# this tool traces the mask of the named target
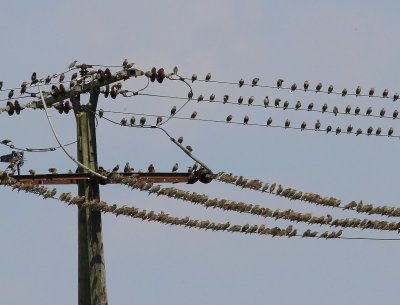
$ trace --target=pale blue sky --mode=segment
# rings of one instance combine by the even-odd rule
[[[364,90],[374,86],[379,93],[386,87],[391,94],[399,90],[399,65],[398,15],[400,4],[395,1],[143,1],[3,1],[0,19],[1,36],[0,79],[8,86],[18,85],[35,71],[41,76],[61,71],[74,59],[93,64],[120,64],[125,57],[136,63],[138,68],[164,67],[169,72],[176,64],[182,74],[204,76],[209,72],[217,79],[234,81],[259,77],[260,83],[273,84],[280,77],[288,84],[308,80],[314,88],[319,81],[352,91],[360,84]],[[196,231],[104,215],[103,226],[109,304],[127,304],[204,305],[225,304],[330,305],[339,304],[390,305],[397,304],[400,294],[397,286],[399,270],[397,259],[400,242],[286,239]],[[399,206],[398,170],[399,141],[386,138],[324,135],[320,133],[171,120],[165,127],[174,136],[182,135],[197,155],[216,172],[222,170],[340,198],[345,202],[354,200]],[[63,304],[77,303],[77,208],[1,188],[0,241],[0,304]],[[136,168],[145,168],[152,162],[159,171],[169,171],[175,162],[179,162],[182,170],[193,163],[164,136],[155,130],[123,129],[100,120],[98,130],[99,164],[109,168],[129,161]],[[229,113],[240,118],[247,114],[253,122],[265,123],[268,115],[281,122],[288,118],[298,125],[304,120],[311,124],[320,118],[321,124],[393,127],[399,133],[398,121],[288,112],[278,110],[191,103],[181,114],[188,117],[195,109],[201,118],[224,119]],[[126,204],[182,216],[233,222],[262,224],[264,219],[192,206],[178,201],[152,197],[120,186],[101,187],[101,198],[111,203]],[[398,103],[376,99],[331,96],[299,92],[292,94],[271,89],[195,84],[194,94],[238,97],[254,95],[259,103],[267,95],[295,101],[313,102],[320,107],[325,103],[343,108],[347,104],[376,110],[385,107],[388,113],[400,108]],[[42,111],[23,111],[20,116],[0,115],[0,138],[12,138],[18,146],[53,146],[55,142]],[[342,213],[234,188],[214,182],[208,185],[178,186],[210,195],[261,204],[271,208],[293,209],[321,214],[331,213],[338,217],[358,217],[355,213]],[[105,109],[166,114],[177,101],[140,97],[127,100],[100,99],[100,107]],[[23,172],[31,168],[43,172],[55,166],[61,171],[76,167],[60,152],[27,155]],[[75,123],[72,115],[59,115],[53,110],[54,121],[63,140],[67,143],[75,138]],[[186,87],[167,82],[149,87],[148,92],[186,96]],[[343,233],[349,236],[397,237],[396,233],[350,230]],[[145,80],[129,80],[123,87],[131,89],[141,88]],[[10,153],[6,147],[0,147],[0,154]],[[58,188],[75,192],[76,186]],[[279,221],[275,225],[286,226],[287,222]]]

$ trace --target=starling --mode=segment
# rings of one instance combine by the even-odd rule
[[[123,63],[122,64],[123,68],[124,67],[128,66],[129,63],[127,59],[124,59]]]
[[[193,92],[191,89],[188,93],[188,98],[191,99],[193,98]]]
[[[223,104],[227,103],[229,98],[229,96],[225,94],[223,97]]]
[[[191,119],[195,119],[197,115],[197,113],[195,110],[191,115]]]
[[[360,111],[360,108],[357,106],[355,110],[355,115],[359,115]]]
[[[270,126],[272,122],[272,118],[270,116],[267,121],[267,126]]]
[[[182,144],[183,140],[183,138],[184,137],[180,136],[177,141],[178,141],[179,144]]]
[[[328,125],[326,129],[326,133],[328,133],[332,131],[332,126],[330,125]]]
[[[376,89],[372,88],[369,90],[369,94],[370,98],[372,96],[374,96],[375,90]]]
[[[347,133],[351,133],[353,128],[351,124],[347,127]]]
[[[125,166],[124,167],[124,173],[131,173],[132,172],[132,168],[130,166],[129,162],[126,162]]]
[[[327,104],[324,104],[322,108],[322,113],[324,113],[328,108]]]
[[[254,96],[251,96],[248,100],[248,105],[251,105],[252,104],[254,100]]]
[[[311,111],[313,109],[314,105],[312,102],[308,105],[308,111]]]
[[[283,108],[285,110],[289,107],[289,103],[287,99],[284,103]]]
[[[175,115],[177,109],[176,106],[173,106],[170,112],[171,116]]]
[[[244,84],[244,80],[242,77],[239,81],[239,88],[241,88]]]
[[[358,128],[356,132],[356,136],[360,135],[361,133],[362,135],[362,129],[360,128]]]
[[[205,81],[210,81],[211,77],[211,73],[207,73],[206,78],[205,76]]]
[[[238,103],[240,106],[243,102],[243,97],[241,96],[240,95],[238,99]]]
[[[140,120],[140,124],[142,128],[146,122],[146,117],[144,117],[142,116]]]
[[[49,84],[51,82],[52,78],[51,74],[50,76],[49,74],[45,79],[45,84]]]
[[[333,85],[330,85],[328,88],[328,94],[332,93],[334,88]]]
[[[122,118],[120,122],[121,127],[122,126],[126,126],[127,122],[126,118]]]
[[[304,130],[305,129],[307,124],[306,123],[304,120],[301,125],[301,130]]]
[[[232,118],[232,115],[228,115],[226,119],[226,122],[229,122],[227,123],[231,122]]]
[[[11,99],[12,98],[14,94],[14,90],[12,89],[11,89],[8,94],[8,99]]]
[[[294,82],[291,86],[291,92],[295,91],[297,88],[297,84],[295,83]]]
[[[193,169],[190,165],[188,168],[188,173],[193,173]]]
[[[3,85],[3,81],[0,81],[0,90],[2,90]]]
[[[215,95],[213,94],[211,94],[209,99],[211,102],[215,100]]]
[[[244,118],[243,124],[248,124],[249,120],[249,118],[247,114]]]
[[[156,125],[159,125],[162,121],[162,117],[160,116],[158,116],[156,120]]]
[[[192,167],[193,171],[196,171],[198,169],[198,165],[196,162]]]
[[[31,85],[36,84],[38,81],[36,72],[33,72],[31,76]]]
[[[369,115],[367,116],[371,115],[372,111],[372,109],[373,108],[369,107],[366,112],[366,115]]]
[[[371,135],[371,134],[373,131],[373,129],[371,125],[367,130],[367,134],[370,135]]]
[[[271,193],[275,190],[276,184],[277,183],[272,183],[274,184],[271,184],[269,191]]]
[[[393,115],[393,119],[396,119],[397,118],[399,113],[398,110],[394,110]]]
[[[322,83],[321,82],[317,84],[315,91],[318,92],[322,89]]]
[[[284,81],[282,80],[284,79],[278,79],[277,82],[277,88],[281,88]]]
[[[360,95],[361,91],[361,87],[359,86],[357,86],[356,91],[356,96]]]
[[[392,136],[394,131],[392,127],[390,127],[388,131],[388,137]]]
[[[176,65],[173,69],[173,74],[176,75],[177,75],[178,71],[178,67]]]
[[[296,111],[297,110],[301,108],[301,102],[299,101],[297,101],[295,107]]]
[[[383,93],[382,94],[383,97],[388,97],[388,89],[384,89]]]
[[[78,74],[76,73],[75,73],[71,76],[71,80],[73,80],[77,79]]]
[[[35,170],[31,169],[30,168],[29,173],[33,176],[37,175],[36,174]]]
[[[281,102],[281,99],[277,98],[275,100],[275,107],[279,107],[279,103]]]
[[[172,172],[177,172],[177,171],[179,167],[178,163],[175,163],[172,169]]]
[[[198,99],[197,97],[197,102],[200,102],[204,100],[204,99],[203,95],[199,95]]]
[[[193,151],[192,147],[190,146],[186,146],[186,149],[191,152]]]
[[[380,135],[381,133],[381,129],[379,126],[376,131],[376,135]]]
[[[77,63],[77,60],[72,61],[68,66],[68,69],[70,69],[74,68]]]
[[[1,141],[1,143],[6,145],[12,142],[12,141],[8,139],[5,139]]]
[[[63,82],[65,78],[65,74],[63,73],[61,74],[60,74],[59,78],[59,82],[62,83]]]
[[[52,174],[57,174],[57,169],[55,168],[49,168],[48,171]]]
[[[386,111],[385,110],[383,107],[380,112],[380,117],[383,117],[384,116]]]
[[[134,116],[133,115],[130,119],[130,124],[131,126],[135,125],[135,122],[136,120]]]
[[[317,120],[315,124],[315,130],[320,130],[321,124],[319,120]]]
[[[304,86],[304,91],[307,91],[309,87],[309,82],[306,80],[304,83],[303,88]]]
[[[348,114],[349,114],[351,110],[351,106],[349,105],[348,104],[345,110],[345,113]]]
[[[269,99],[267,95],[264,99],[264,107],[267,108],[269,104]]]
[[[116,173],[117,171],[118,173],[119,167],[118,163],[112,170],[112,172]]]
[[[259,80],[259,78],[254,78],[252,81],[252,87],[256,86]]]
[[[286,128],[290,127],[290,123],[291,123],[289,119],[286,119],[285,124],[285,128]]]
[[[21,95],[25,93],[26,93],[26,89],[28,84],[26,83],[28,82],[24,82],[21,84],[20,93]]]
[[[347,94],[347,90],[345,87],[342,91],[342,96],[345,96]]]
[[[341,128],[339,127],[337,127],[336,131],[336,135],[340,134],[341,132]]]
[[[394,101],[398,100],[400,96],[399,97],[399,93],[395,93],[393,97],[393,101]]]
[[[334,105],[333,112],[336,117],[338,113],[339,112],[337,107],[335,106]]]
[[[148,172],[151,173],[155,173],[155,169],[153,165],[154,164],[150,164],[148,168]]]
[[[193,74],[191,80],[192,80],[192,84],[196,79],[197,81],[197,75],[195,74]]]

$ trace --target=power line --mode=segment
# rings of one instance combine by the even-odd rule
[[[22,148],[15,146],[11,140],[7,139],[2,139],[4,140],[0,141],[0,144],[4,145],[10,148],[18,151],[31,152],[48,152],[55,151],[60,148],[62,147],[60,146],[51,147],[45,148],[32,148],[26,147],[28,148]],[[78,141],[73,141],[66,144],[63,145],[65,146],[69,146],[74,144]]]

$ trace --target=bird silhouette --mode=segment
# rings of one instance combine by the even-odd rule
[[[241,78],[238,83],[239,83],[239,88],[241,88],[244,84],[244,80],[245,79]]]
[[[394,131],[392,127],[390,127],[388,131],[388,135],[389,137],[392,136]]]
[[[15,90],[11,89],[8,94],[8,99],[11,99],[13,97],[14,91]]]
[[[31,76],[31,85],[33,85],[37,83],[38,81],[36,72],[33,72]]]
[[[231,122],[232,118],[232,115],[228,115],[226,119],[226,122]]]
[[[386,111],[383,107],[380,111],[380,117],[383,117],[385,114]]]
[[[277,88],[281,88],[284,81],[283,79],[278,79],[277,82]]]
[[[250,106],[254,101],[254,96],[251,96],[248,100],[248,105]]]
[[[21,95],[25,93],[26,93],[26,89],[28,84],[27,82],[23,82],[20,87],[20,93]]]
[[[283,108],[285,110],[289,107],[289,103],[287,99],[284,103]]]
[[[241,105],[242,104],[244,99],[243,98],[242,96],[239,96],[238,100],[238,104]]]
[[[158,116],[156,120],[156,125],[159,125],[162,121],[163,120],[161,116]]]
[[[117,171],[118,173],[119,167],[118,163],[112,170],[112,172],[116,173]]]
[[[393,115],[392,114],[393,119],[396,119],[397,118],[399,113],[398,110],[394,110]]]
[[[134,116],[133,115],[130,119],[130,124],[131,126],[135,125],[135,122],[136,120]]]
[[[275,103],[275,107],[279,107],[279,103],[281,102],[281,99],[277,98],[276,97],[275,101],[274,105]]]
[[[150,164],[148,168],[148,172],[151,173],[155,173],[155,169],[153,164]]]
[[[326,129],[326,133],[328,133],[332,131],[332,126],[330,125],[328,125]]]
[[[172,169],[172,172],[177,172],[177,171],[179,167],[178,163],[175,163]]]
[[[0,90],[2,90],[3,86],[3,81],[0,81]]]
[[[333,112],[336,117],[339,111],[336,105],[335,107],[334,105]]]
[[[193,92],[191,89],[188,93],[188,98],[190,101],[193,97]]]
[[[184,137],[180,136],[177,141],[178,141],[179,145],[180,144],[183,142],[183,138]]]
[[[223,104],[227,103],[229,99],[229,97],[226,93],[223,97]]]
[[[360,111],[360,108],[357,106],[355,110],[355,115],[359,115]]]
[[[382,94],[383,97],[388,97],[388,89],[384,89],[383,93]]]
[[[174,66],[173,70],[173,74],[176,75],[178,74],[178,67],[176,66]]]
[[[286,128],[290,127],[291,121],[288,119],[286,119],[285,124],[285,128]]]
[[[321,124],[319,120],[317,120],[315,124],[315,130],[320,130]]]
[[[361,91],[361,87],[359,86],[357,86],[356,91],[356,96],[360,95]]]
[[[191,79],[192,81],[192,83],[197,80],[197,75],[195,74],[193,74]]]
[[[146,122],[146,117],[142,116],[140,120],[140,124],[142,128],[145,124]]]
[[[267,126],[270,126],[272,122],[272,118],[270,116],[267,121]]]
[[[342,128],[338,127],[336,129],[336,135],[340,134],[341,133],[341,129]]]
[[[349,105],[348,104],[345,110],[345,113],[348,114],[349,114],[351,110],[351,106]]]
[[[307,124],[304,120],[301,125],[301,130],[304,130],[306,128]]]
[[[327,104],[324,104],[322,108],[322,109],[323,114],[326,110],[327,112],[328,107]]]
[[[204,99],[203,95],[199,95],[197,99],[197,102],[200,102],[204,100]]]
[[[207,73],[206,78],[205,76],[205,81],[210,81],[211,77],[211,73]]]
[[[271,193],[275,190],[276,186],[276,183],[272,183],[274,184],[271,184],[269,191]]]
[[[30,169],[29,172],[32,176],[35,176],[36,175],[36,171],[32,169]]]
[[[370,135],[371,135],[371,134],[373,131],[373,129],[371,125],[367,130],[367,134]]]
[[[366,112],[366,115],[369,115],[367,116],[371,115],[372,111],[372,108],[370,107],[369,106]]]
[[[191,119],[195,119],[197,115],[197,113],[195,110],[191,115]]]
[[[304,91],[307,91],[309,87],[309,82],[307,80],[304,82],[303,89],[304,87]]]
[[[176,106],[173,106],[170,112],[171,116],[174,116],[175,114],[177,109]]]
[[[133,170],[130,165],[129,162],[126,162],[125,166],[124,167],[124,173],[131,173]]]
[[[374,95],[375,91],[374,87],[373,89],[372,87],[369,91],[369,95],[370,97]]]
[[[362,135],[362,129],[360,128],[358,128],[356,132],[356,136],[360,135],[361,133]]]
[[[322,89],[322,84],[323,83],[319,82],[316,87],[315,91],[318,92]]]
[[[295,105],[295,109],[297,110],[301,108],[301,102],[299,101],[297,101]]]
[[[248,124],[249,120],[249,116],[247,114],[244,118],[243,124]]]
[[[294,82],[291,86],[291,92],[295,91],[297,88],[297,84],[295,83]]]
[[[351,124],[349,125],[348,125],[347,129],[347,133],[351,133],[353,128]]]
[[[347,90],[345,87],[342,91],[342,96],[345,96],[347,94]]]
[[[191,146],[186,146],[186,149],[190,152],[194,151],[193,150]]]
[[[394,101],[398,100],[400,96],[399,93],[395,93],[393,96],[393,101]]]
[[[252,81],[252,87],[256,86],[259,81],[259,78],[254,78]]]
[[[122,126],[126,126],[127,122],[126,118],[122,118],[120,122],[121,127]]]
[[[211,94],[209,99],[211,102],[215,100],[215,94]]]
[[[312,102],[308,105],[308,106],[307,110],[310,111],[313,109],[314,105]]]
[[[57,169],[55,168],[49,168],[48,171],[52,174],[57,174]]]
[[[70,69],[74,68],[77,63],[77,60],[72,61],[68,66],[68,69]]]
[[[382,130],[379,126],[376,131],[376,135],[378,135],[378,137],[381,133]]]
[[[328,94],[332,93],[334,88],[333,85],[330,85],[328,88]]]
[[[269,103],[269,99],[267,95],[264,99],[264,106],[265,108],[268,107]]]

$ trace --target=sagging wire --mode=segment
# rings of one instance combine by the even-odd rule
[[[221,172],[214,175],[212,179],[218,181],[233,185],[241,188],[245,188],[265,193],[287,198],[291,200],[298,200],[316,204],[318,206],[322,206],[334,208],[339,208],[343,210],[351,210],[359,213],[363,213],[371,215],[378,215],[392,217],[400,217],[400,207],[381,206],[370,204],[366,204],[361,201],[357,202],[353,201],[343,206],[341,200],[334,197],[326,197],[315,193],[299,191],[293,188],[284,188],[279,184],[275,183],[264,182],[258,179],[249,179],[242,176],[237,176],[231,173]]]
[[[37,86],[39,90],[40,94],[40,96],[46,115],[48,121],[51,128],[53,134],[56,140],[61,148],[68,157],[81,168],[85,169],[89,172],[98,177],[103,179],[107,179],[108,178],[104,176],[89,168],[80,162],[76,160],[73,156],[69,154],[64,145],[61,143],[51,120],[51,117],[48,111],[47,106],[44,99],[43,94],[40,88],[40,87],[39,83]]]
[[[316,216],[310,213],[305,213],[297,212],[291,209],[285,210],[277,209],[273,210],[263,207],[258,204],[251,204],[225,199],[211,198],[207,195],[183,190],[173,187],[163,188],[159,185],[155,185],[151,183],[147,183],[139,178],[133,177],[124,177],[113,172],[109,177],[112,182],[126,185],[133,189],[137,189],[141,191],[145,191],[156,196],[165,196],[170,198],[179,199],[185,202],[201,205],[207,208],[214,208],[221,209],[225,211],[231,211],[255,215],[266,218],[272,218],[276,220],[281,219],[296,222],[303,222],[312,225],[324,225],[332,227],[354,228],[380,230],[387,231],[398,231],[400,234],[400,222],[391,222],[356,218],[336,219],[329,214],[325,216]]]
[[[4,139],[0,141],[0,144],[4,145],[10,148],[18,151],[31,152],[50,152],[55,151],[60,148],[62,147],[60,146],[51,147],[45,148],[28,148],[30,147],[25,148],[21,148],[14,145],[12,140],[8,139]],[[66,147],[74,144],[78,141],[73,141],[63,145]]]

